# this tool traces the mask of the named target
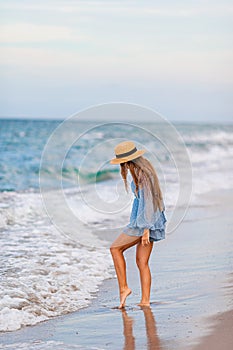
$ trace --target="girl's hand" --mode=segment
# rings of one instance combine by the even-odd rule
[[[150,242],[149,237],[149,229],[145,229],[143,235],[141,239],[141,242],[143,247],[147,246]]]

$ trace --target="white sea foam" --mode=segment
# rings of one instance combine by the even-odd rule
[[[208,150],[190,149],[190,158],[192,163],[193,177],[193,199],[197,199],[198,195],[210,191],[218,189],[229,189],[233,187],[233,165],[232,161],[233,157],[233,143],[227,147],[223,147],[223,145],[215,145],[211,146]]]
[[[35,193],[13,194],[1,194],[5,200],[9,199],[9,208],[5,208],[6,213],[4,222],[5,228],[0,237],[1,243],[1,270],[2,279],[0,293],[0,331],[11,331],[16,330],[26,325],[32,325],[49,318],[77,310],[88,305],[99,285],[103,280],[110,277],[112,262],[106,245],[88,231],[81,231],[79,236],[84,235],[89,244],[76,243],[67,238],[50,224],[47,219],[40,203],[40,195]]]
[[[221,130],[208,130],[207,128],[206,132],[203,132],[203,128],[201,131],[201,125],[198,131],[186,134],[187,133],[182,133],[182,136],[185,142],[185,143],[195,145],[203,144],[201,145],[205,146],[212,145],[216,145],[216,144],[225,146],[226,145],[233,145],[232,132]]]
[[[39,341],[24,342],[20,342],[9,344],[0,344],[0,349],[15,350],[15,349],[20,350],[40,350],[44,349],[49,350],[55,350],[53,349],[60,350],[65,350],[63,349],[70,350],[80,349],[85,350],[83,349],[92,350],[101,350],[104,348],[99,348],[95,346],[94,347],[75,344],[68,344],[61,341],[45,341],[37,340]]]

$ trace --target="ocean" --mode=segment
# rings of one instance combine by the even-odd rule
[[[233,187],[233,125],[194,123],[173,123],[173,129],[167,128],[167,124],[149,123],[118,123],[73,121],[64,125],[61,121],[0,119],[0,229],[1,253],[0,269],[1,275],[0,298],[0,331],[14,331],[26,325],[33,325],[44,320],[78,310],[88,305],[103,281],[113,276],[114,272],[109,250],[108,231],[120,233],[120,229],[128,223],[133,195],[125,191],[118,167],[108,163],[114,155],[114,145],[126,139],[134,140],[138,147],[146,149],[146,156],[150,159],[157,171],[163,193],[168,221],[168,235],[173,233],[185,216],[186,212],[190,206],[204,208],[205,203],[199,201],[199,196],[212,190],[229,189]]]

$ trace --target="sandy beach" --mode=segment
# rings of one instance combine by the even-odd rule
[[[209,322],[213,324],[211,333],[208,335],[202,338],[201,343],[194,347],[193,350],[207,350],[209,349],[216,350],[220,349],[225,350],[232,349],[233,341],[232,327],[233,325],[233,311],[231,310],[224,313],[220,313],[210,318]]]
[[[233,286],[232,267],[233,257],[232,250],[233,244],[232,225],[233,221],[232,214],[232,191],[216,191],[200,196],[201,206],[192,206],[187,213],[185,219],[177,229],[164,240],[155,244],[150,263],[152,274],[151,308],[141,308],[136,305],[140,299],[139,275],[135,265],[134,248],[126,252],[129,285],[133,290],[132,295],[128,298],[126,308],[122,311],[117,309],[118,301],[118,291],[116,277],[105,280],[96,294],[90,306],[79,311],[43,322],[35,326],[27,327],[15,332],[4,333],[0,334],[0,349],[130,349],[190,349],[194,350],[217,349],[232,349],[233,341],[231,329],[233,325],[233,310],[232,290]],[[114,237],[108,237],[110,242]]]

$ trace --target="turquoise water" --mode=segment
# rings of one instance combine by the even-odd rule
[[[172,168],[169,151],[165,151],[155,139],[138,128],[133,126],[117,125],[112,126],[99,123],[87,122],[75,122],[65,128],[60,142],[46,165],[41,170],[42,174],[50,174],[48,183],[48,187],[57,187],[57,174],[59,170],[56,161],[60,151],[68,146],[70,137],[75,133],[76,141],[68,150],[62,169],[63,185],[67,187],[72,187],[76,185],[75,180],[78,175],[89,183],[106,181],[117,177],[119,172],[118,168],[107,164],[96,172],[94,167],[107,161],[109,156],[114,156],[113,149],[108,150],[105,154],[98,154],[94,157],[90,157],[81,172],[78,168],[89,150],[95,148],[104,140],[114,140],[118,138],[130,138],[146,147],[155,154],[161,165],[165,170]],[[61,122],[48,120],[8,120],[0,119],[0,191],[12,191],[39,190],[39,181],[40,164],[42,153],[48,139]],[[226,162],[226,172],[232,170],[227,167],[232,155],[233,139],[233,125],[199,124],[193,124],[175,123],[174,126],[184,139],[188,151],[193,155],[192,164],[194,168],[205,166],[207,171],[213,169],[213,161],[217,171],[222,168],[222,161]],[[153,124],[144,123],[141,127],[153,131]]]

